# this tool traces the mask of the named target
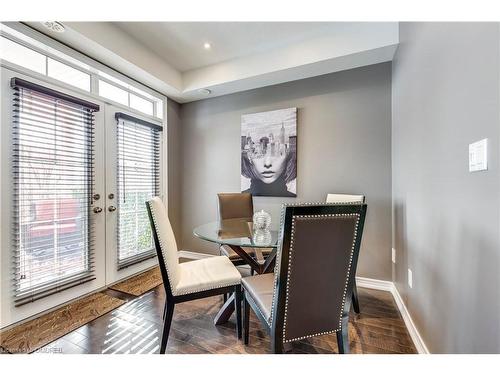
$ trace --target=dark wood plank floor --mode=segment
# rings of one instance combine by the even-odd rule
[[[165,295],[162,284],[139,298],[108,289],[107,293],[128,300],[126,304],[110,312],[40,349],[38,353],[157,353],[159,349],[162,321],[162,314]],[[237,354],[250,353],[269,353],[270,344],[269,338],[252,313],[251,317],[250,345],[246,346],[236,338],[234,316],[223,326],[214,326],[213,318],[221,305],[222,300],[219,296],[205,299],[176,305],[168,346],[167,353],[233,353]],[[352,314],[349,325],[350,353],[417,353],[390,292],[359,288],[361,315]],[[288,349],[289,353],[337,353],[336,335],[334,334],[306,339],[292,344]]]

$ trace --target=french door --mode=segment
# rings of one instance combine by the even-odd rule
[[[162,133],[160,124],[140,116],[126,112],[112,105],[106,105],[106,204],[107,208],[106,229],[106,283],[110,284],[151,267],[157,264],[150,226],[145,204],[147,200],[154,196],[162,196],[161,152],[162,144]]]
[[[131,275],[154,266],[156,262],[144,201],[155,195],[162,195],[162,135],[160,123],[131,113],[91,96],[4,68],[1,68],[1,82],[0,172],[1,182],[0,221],[0,328],[7,326],[86,294],[103,288]]]

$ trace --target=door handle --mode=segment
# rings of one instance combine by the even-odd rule
[[[102,208],[100,207],[94,207],[93,210],[94,213],[98,213],[102,212]]]
[[[116,207],[114,206],[109,206],[108,209],[109,212],[112,212],[116,211]]]

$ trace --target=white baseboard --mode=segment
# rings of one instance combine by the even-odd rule
[[[412,319],[410,314],[399,292],[393,283],[393,287],[391,291],[400,312],[414,344],[419,354],[430,354],[428,349]]]
[[[356,276],[356,283],[358,287],[387,291],[392,292],[392,289],[394,285],[391,281],[387,281],[381,280],[362,277]]]
[[[405,304],[394,283],[389,281],[360,277],[356,277],[356,282],[358,287],[361,287],[391,292],[398,308],[402,316],[407,329],[419,354],[429,354],[429,351],[417,329]]]
[[[357,286],[360,287],[379,290],[391,292],[398,308],[402,316],[411,338],[419,354],[428,354],[430,353],[418,331],[395,285],[392,281],[387,281],[356,276],[356,280]],[[179,253],[179,257],[190,259],[202,259],[214,256],[215,255],[182,250]]]

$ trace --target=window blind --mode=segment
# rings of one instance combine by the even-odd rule
[[[98,105],[14,77],[11,82],[13,92],[12,151],[13,204],[14,298],[16,305],[24,304],[68,288],[94,279],[93,254],[94,236],[91,209],[94,186],[94,112],[100,110]]]
[[[118,211],[117,242],[118,270],[152,257],[156,256],[153,239],[145,203],[149,199],[160,194],[160,136],[162,128],[159,126],[123,113],[117,113],[117,153],[118,157],[117,168],[117,195]]]

